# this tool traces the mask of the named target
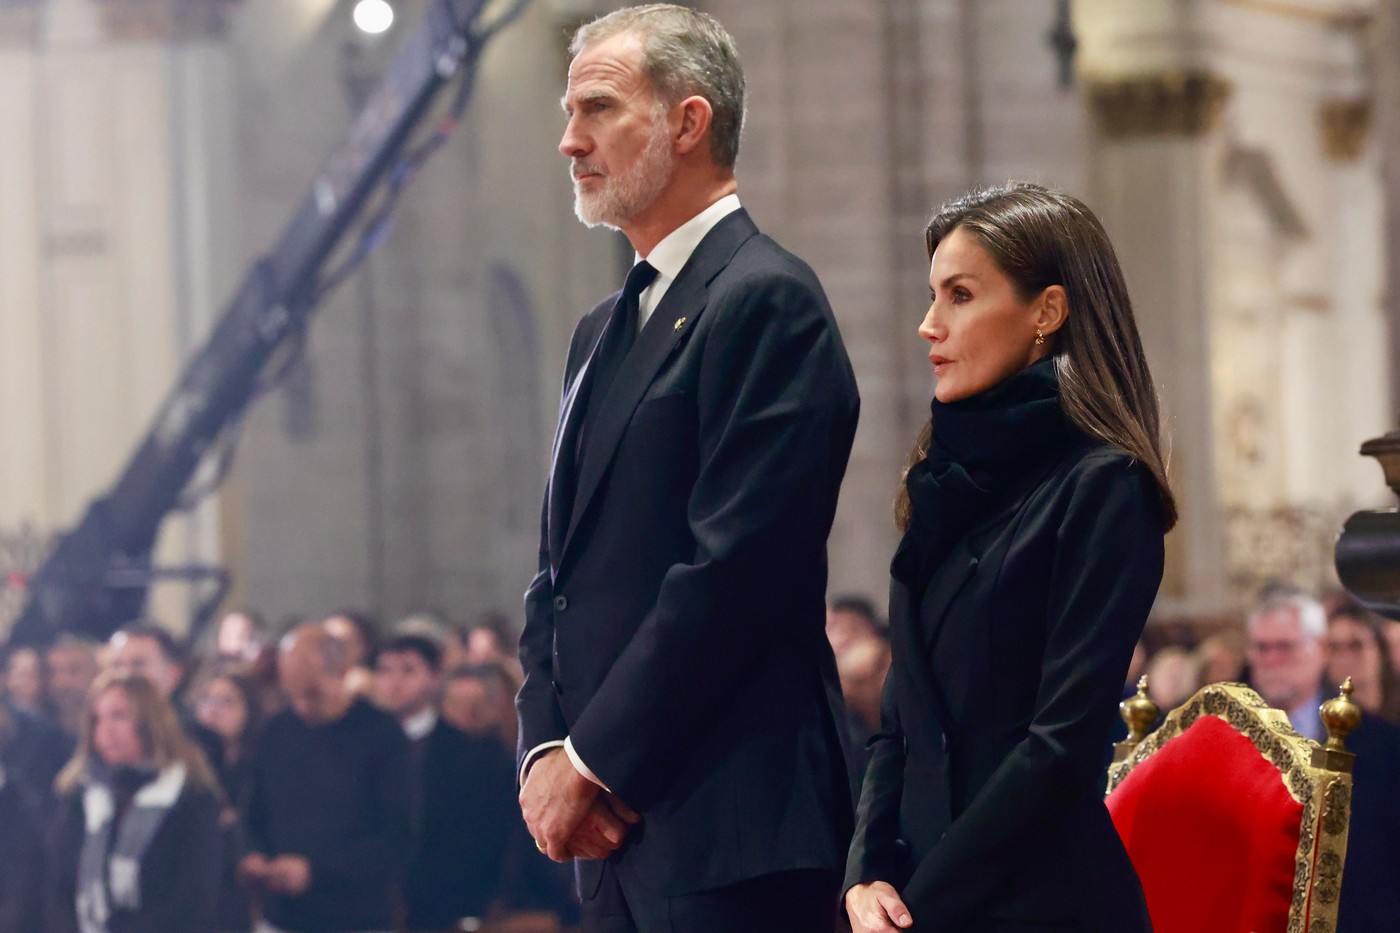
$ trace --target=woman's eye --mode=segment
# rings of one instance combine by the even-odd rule
[[[961,288],[956,288],[952,294],[953,300],[957,303],[963,303],[971,299],[970,293],[966,290]]]

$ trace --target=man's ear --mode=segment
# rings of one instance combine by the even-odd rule
[[[1038,298],[1037,319],[1037,329],[1047,336],[1056,332],[1063,326],[1068,316],[1068,307],[1067,294],[1062,285],[1053,285],[1046,288]]]
[[[679,103],[672,113],[679,113],[679,124],[672,123],[673,144],[677,153],[682,155],[689,154],[703,143],[707,144],[713,116],[712,108],[708,100],[700,96],[692,96]]]

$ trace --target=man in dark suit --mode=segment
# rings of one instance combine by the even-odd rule
[[[1347,747],[1356,754],[1349,840],[1340,901],[1338,929],[1356,933],[1379,933],[1400,928],[1400,890],[1393,881],[1400,872],[1400,803],[1392,791],[1393,776],[1400,768],[1400,730],[1369,712],[1347,740]],[[1251,666],[1252,686],[1270,706],[1287,711],[1296,731],[1316,740],[1327,740],[1318,712],[1323,701],[1333,696],[1338,685],[1322,685],[1328,657],[1327,614],[1323,604],[1308,592],[1277,586],[1258,601],[1247,617],[1246,653]]]
[[[410,784],[417,843],[405,877],[403,893],[404,929],[411,931],[456,931],[464,918],[482,918],[499,890],[509,842],[519,823],[513,812],[513,769],[509,752],[495,738],[470,736],[441,719],[435,706],[440,692],[441,650],[424,636],[402,635],[389,640],[376,655],[373,684],[376,704],[399,720],[410,743]]]
[[[621,229],[639,258],[622,290],[583,317],[570,345],[543,519],[539,569],[527,593],[521,657],[526,679],[518,697],[523,813],[538,847],[557,860],[576,855],[585,926],[589,931],[830,931],[852,814],[841,741],[844,720],[831,650],[824,635],[825,547],[857,420],[858,398],[850,365],[822,289],[810,269],[760,233],[738,203],[734,170],[743,113],[743,78],[732,40],[713,18],[677,6],[651,6],[619,11],[583,27],[575,37],[564,105],[569,119],[560,149],[571,161],[578,217],[586,223]]]

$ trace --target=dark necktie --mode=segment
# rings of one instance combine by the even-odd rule
[[[592,362],[593,371],[587,396],[585,417],[578,438],[578,450],[582,451],[590,430],[600,411],[606,395],[634,342],[638,331],[639,305],[640,294],[657,278],[658,271],[645,260],[633,266],[609,318]]]

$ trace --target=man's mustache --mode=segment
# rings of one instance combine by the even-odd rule
[[[586,161],[576,160],[572,163],[571,170],[571,175],[575,181],[584,175],[593,174],[606,177],[607,173],[603,167]]]

